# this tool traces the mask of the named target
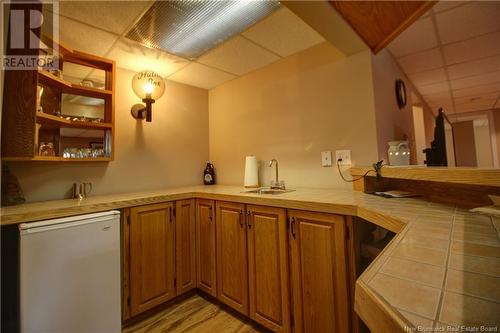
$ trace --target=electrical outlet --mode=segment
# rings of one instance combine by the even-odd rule
[[[343,159],[342,160],[339,164],[343,166],[346,165],[351,165],[351,150],[336,150],[336,164],[339,159]]]
[[[332,165],[332,152],[330,151],[323,151],[321,152],[322,166],[325,167],[331,167]]]

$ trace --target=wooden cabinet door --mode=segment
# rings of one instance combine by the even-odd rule
[[[136,207],[130,209],[130,308],[131,317],[175,297],[174,278],[174,254],[175,250],[174,235],[173,203],[163,203]]]
[[[292,288],[293,310],[295,325],[294,331],[307,333],[324,332],[349,332],[349,303],[347,287],[346,259],[345,254],[345,222],[342,216],[328,214],[289,210],[289,232],[292,279]]]
[[[176,268],[175,272],[176,278],[176,289],[177,295],[179,295],[195,288],[196,288],[196,220],[195,216],[196,210],[194,199],[189,199],[185,200],[176,201],[175,218],[175,224],[176,262]]]
[[[286,210],[279,208],[248,205],[247,210],[247,221],[249,273],[250,317],[257,322],[275,331],[290,332],[289,321],[289,296],[287,251]]]
[[[196,214],[196,230],[197,264],[197,287],[201,290],[215,297],[216,297],[216,234],[214,200],[197,199]]]
[[[247,241],[245,217],[243,204],[226,202],[216,202],[216,209],[217,250],[217,298],[234,309],[248,316],[248,280],[247,257]]]

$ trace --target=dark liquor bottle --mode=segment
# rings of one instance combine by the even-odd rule
[[[215,170],[213,164],[210,163],[210,161],[207,161],[207,163],[206,167],[204,171],[204,184],[207,185],[214,185],[215,183]]]

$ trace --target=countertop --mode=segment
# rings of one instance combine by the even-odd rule
[[[473,214],[463,209],[428,202],[418,199],[384,199],[352,190],[324,189],[303,189],[278,195],[264,195],[245,193],[242,187],[216,185],[187,187],[148,192],[90,197],[82,200],[59,200],[1,208],[1,224],[5,225],[108,210],[159,202],[191,198],[205,198],[357,216],[395,232],[398,234],[357,280],[356,286],[355,309],[373,332],[406,332],[405,328],[455,326],[500,326],[500,240],[490,217]]]
[[[493,169],[469,167],[428,167],[424,165],[409,166],[384,166],[380,171],[382,177],[390,178],[416,180],[472,185],[495,186],[500,186],[500,169]],[[373,169],[371,166],[360,166],[350,168],[351,175],[356,176],[360,176]],[[376,173],[370,173],[369,176],[374,176]]]

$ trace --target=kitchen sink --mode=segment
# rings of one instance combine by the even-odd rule
[[[247,193],[266,194],[271,194],[275,195],[285,193],[296,191],[293,189],[281,189],[261,188],[257,188],[259,189],[254,189],[245,191],[242,193]]]

